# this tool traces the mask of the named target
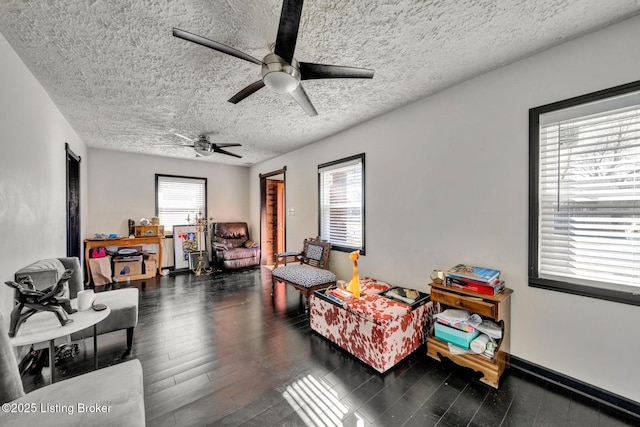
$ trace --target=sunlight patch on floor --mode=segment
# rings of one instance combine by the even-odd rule
[[[343,426],[342,420],[349,412],[349,408],[342,403],[338,398],[336,392],[331,389],[325,382],[317,379],[312,375],[308,375],[288,386],[283,393],[284,397],[308,427],[316,427]],[[355,414],[358,419],[357,426],[364,426],[364,420]]]

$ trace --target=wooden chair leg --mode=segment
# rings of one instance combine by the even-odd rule
[[[304,294],[304,303],[305,313],[308,313],[309,311],[309,302],[312,291],[306,291]]]

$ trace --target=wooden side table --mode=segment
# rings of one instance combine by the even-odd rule
[[[485,375],[479,380],[495,388],[498,388],[499,379],[502,374],[509,364],[510,324],[510,297],[514,290],[507,288],[495,296],[485,295],[448,286],[431,283],[431,301],[439,303],[443,306],[467,310],[499,323],[502,327],[503,335],[496,349],[494,358],[490,359],[482,355],[476,354],[454,354],[449,351],[448,343],[436,338],[432,329],[427,340],[427,355],[440,362],[440,357],[446,357],[459,365],[468,367]]]

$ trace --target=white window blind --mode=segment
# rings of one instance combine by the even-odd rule
[[[364,250],[364,155],[325,165],[320,165],[318,169],[319,176],[320,236],[330,242],[334,248],[352,250]]]
[[[640,105],[636,102],[625,102],[633,105],[612,109],[612,99],[569,109],[559,114],[555,112],[540,116],[538,248],[538,276],[544,278],[615,290],[637,292],[640,288]],[[614,104],[621,105],[617,98]]]
[[[160,224],[165,226],[165,232],[172,232],[174,225],[184,225],[188,223],[187,217],[192,218],[198,213],[206,214],[206,196],[207,182],[206,178],[199,178],[181,177],[162,175],[156,175],[157,201],[157,215],[160,220]]]

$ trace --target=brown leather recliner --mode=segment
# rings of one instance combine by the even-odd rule
[[[214,260],[217,267],[224,269],[235,269],[260,265],[260,249],[257,243],[249,239],[249,235],[247,223],[243,222],[229,222],[225,223],[213,223],[212,238],[212,245]]]

